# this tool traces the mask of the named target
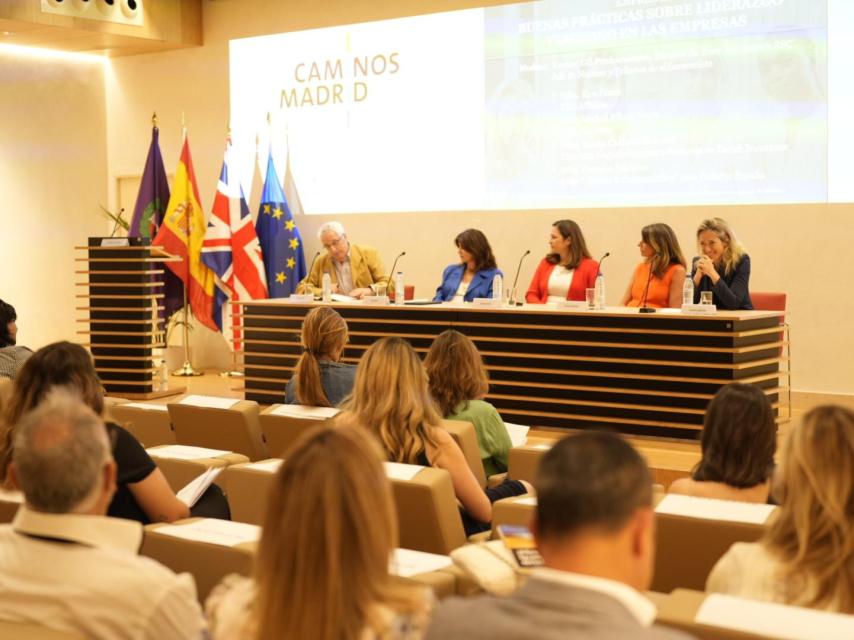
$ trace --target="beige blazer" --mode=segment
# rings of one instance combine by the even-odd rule
[[[389,275],[386,271],[376,249],[350,243],[350,262],[354,288],[364,288],[376,282],[384,282],[389,279]],[[332,258],[327,252],[316,260],[311,271],[298,287],[297,293],[307,293],[309,285],[313,287],[321,287],[323,272],[330,272],[332,284],[338,284],[337,272],[332,262]],[[393,291],[393,283],[389,282],[388,288],[389,292]]]

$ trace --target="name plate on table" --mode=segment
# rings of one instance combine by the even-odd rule
[[[314,298],[313,294],[294,294],[296,293],[290,295],[287,299],[288,302],[305,304],[303,303],[310,303],[314,302]]]
[[[682,313],[696,315],[716,315],[717,309],[715,305],[711,304],[683,304],[681,308]]]
[[[387,295],[379,296],[367,295],[362,298],[364,305],[390,305],[390,300]]]
[[[589,310],[589,304],[585,301],[561,300],[556,303],[557,308],[567,310],[577,310],[575,311],[584,310]]]
[[[474,307],[500,308],[502,307],[501,300],[498,298],[474,298],[472,302]]]

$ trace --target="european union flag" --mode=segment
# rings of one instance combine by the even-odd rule
[[[306,275],[304,253],[301,238],[275,170],[272,153],[269,153],[268,160],[259,213],[256,222],[256,230],[263,254],[263,258],[270,298],[287,297],[296,290],[297,285]]]

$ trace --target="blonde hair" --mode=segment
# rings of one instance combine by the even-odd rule
[[[699,237],[702,232],[709,231],[714,232],[725,246],[724,252],[721,258],[721,263],[724,269],[725,276],[730,274],[737,266],[746,253],[745,249],[738,241],[732,229],[726,221],[721,218],[716,217],[703,220],[697,228],[698,248],[698,252],[703,253],[699,247]]]
[[[305,315],[301,332],[301,340],[303,351],[295,370],[297,385],[296,395],[299,402],[304,405],[329,407],[331,404],[323,388],[319,359],[323,357],[329,357],[336,351],[340,351],[348,340],[348,327],[343,318],[331,307],[315,307]]]
[[[255,566],[255,576],[258,592],[254,617],[258,640],[279,640],[283,638],[312,638],[320,640],[357,640],[365,628],[372,628],[378,637],[388,631],[383,628],[387,623],[377,612],[377,605],[385,604],[399,612],[415,613],[424,607],[423,590],[394,584],[388,573],[389,556],[397,544],[397,522],[389,484],[382,467],[379,446],[364,430],[331,425],[313,429],[300,438],[277,474],[270,495]]]
[[[763,540],[765,547],[782,562],[781,584],[788,586],[788,603],[799,606],[832,609],[849,614],[854,613],[854,412],[838,406],[827,405],[817,407],[808,412],[789,435],[777,489],[781,506]]]
[[[432,430],[441,426],[441,416],[429,392],[426,372],[416,353],[409,343],[399,338],[383,338],[370,346],[363,356],[357,368],[353,392],[342,408],[358,422],[364,425],[378,437],[388,459],[392,461],[414,464],[421,453],[426,453],[426,444],[437,446]]]
[[[641,232],[642,240],[652,248],[655,253],[649,260],[652,273],[659,278],[663,278],[671,264],[687,265],[677,238],[671,227],[663,223],[655,223],[643,227]]]
[[[488,392],[489,384],[488,375],[481,356],[474,343],[465,335],[454,330],[446,330],[437,337],[432,344],[424,362],[429,380],[429,389],[444,416],[452,415],[461,404],[465,403],[463,409],[467,408],[469,401],[483,396]]]

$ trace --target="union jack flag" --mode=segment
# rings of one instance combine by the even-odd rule
[[[235,315],[239,305],[228,304],[228,300],[233,301],[263,299],[268,297],[268,292],[261,248],[243,191],[236,178],[230,180],[228,164],[231,148],[230,138],[226,143],[224,159],[202,249],[202,260],[216,274],[216,285],[213,316],[217,325],[224,335],[231,331],[235,350],[240,349],[240,321]],[[239,211],[235,211],[231,204],[231,199],[239,199]]]

